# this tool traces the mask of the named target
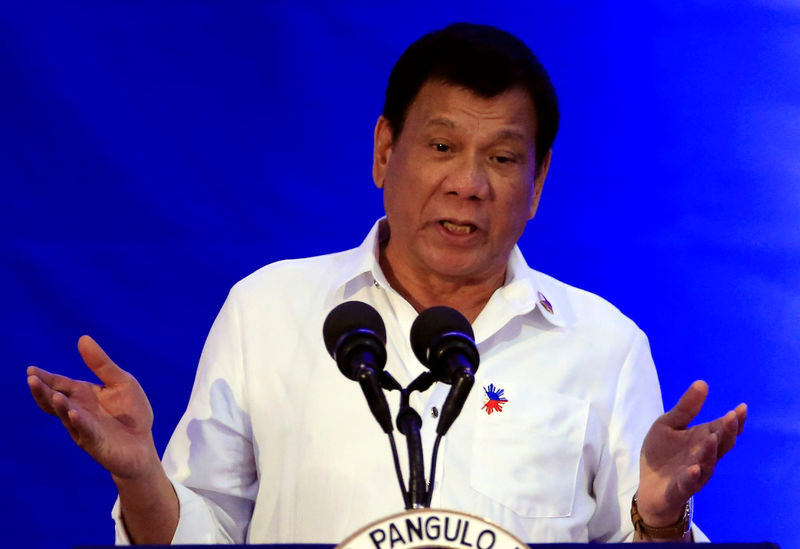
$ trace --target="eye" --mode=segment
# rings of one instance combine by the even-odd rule
[[[497,163],[502,164],[513,163],[517,161],[514,157],[510,156],[509,156],[498,155],[494,157],[494,159]]]
[[[434,149],[438,152],[449,152],[451,149],[449,145],[442,143],[437,143],[433,144]]]

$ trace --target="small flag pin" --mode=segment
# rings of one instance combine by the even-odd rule
[[[553,314],[554,312],[553,308],[551,304],[544,295],[540,292],[538,292],[538,294],[539,302],[548,313]]]

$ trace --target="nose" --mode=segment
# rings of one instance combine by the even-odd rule
[[[443,185],[443,190],[446,194],[463,198],[475,200],[484,200],[488,198],[490,194],[490,188],[489,175],[487,169],[479,159],[470,155],[465,155],[452,165],[452,170],[448,173]]]

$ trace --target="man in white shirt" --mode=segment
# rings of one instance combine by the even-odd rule
[[[708,387],[696,381],[671,411],[659,417],[660,397],[646,339],[639,329],[604,301],[528,269],[515,245],[538,206],[559,121],[555,95],[545,71],[521,40],[491,27],[457,24],[422,37],[403,54],[391,74],[383,114],[376,124],[373,178],[384,193],[386,219],[357,251],[269,266],[237,285],[220,313],[204,350],[189,408],[171,441],[162,467],[151,437],[152,411],[141,387],[86,335],[78,342],[81,355],[105,386],[74,381],[31,366],[28,381],[39,406],[60,418],[76,442],[110,471],[119,491],[120,540],[141,543],[236,541],[265,542],[338,542],[350,527],[403,506],[387,482],[389,461],[378,446],[384,439],[355,396],[336,398],[337,393],[358,390],[338,373],[315,337],[328,310],[351,298],[373,303],[385,318],[389,332],[389,370],[403,382],[411,379],[418,368],[405,341],[415,314],[436,304],[454,307],[473,323],[484,362],[478,380],[505,390],[507,408],[496,414],[481,412],[482,394],[474,390],[443,449],[437,504],[490,516],[528,541],[691,540],[686,503],[709,479],[719,458],[733,446],[746,416],[744,404],[711,423],[686,428],[700,410]],[[432,414],[447,391],[438,386],[416,404]],[[628,503],[638,486],[634,535],[627,519]],[[273,417],[270,406],[298,406],[291,414]],[[341,419],[325,405],[341,401]],[[493,447],[511,461],[492,460]]]

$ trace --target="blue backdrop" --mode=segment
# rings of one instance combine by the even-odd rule
[[[119,364],[133,372],[147,391],[156,414],[155,439],[161,451],[187,402],[195,366],[207,331],[231,284],[266,263],[355,247],[382,211],[381,196],[371,182],[372,131],[390,68],[405,46],[423,33],[459,19],[494,24],[521,36],[543,60],[559,93],[563,120],[539,214],[520,242],[531,266],[608,298],[649,334],[668,407],[696,377],[708,380],[712,391],[701,418],[709,419],[746,400],[751,414],[743,437],[696,500],[697,520],[716,541],[777,541],[787,547],[799,546],[800,427],[797,323],[800,316],[800,5],[795,1],[572,3],[555,7],[548,2],[408,4],[387,7],[291,3],[37,2],[0,3],[0,267],[4,397],[0,400],[5,440],[0,474],[5,495],[2,544],[49,547],[111,542],[114,487],[108,475],[71,442],[58,421],[41,413],[28,393],[23,369],[30,363],[80,378],[91,377],[74,350],[80,334],[91,333]]]

